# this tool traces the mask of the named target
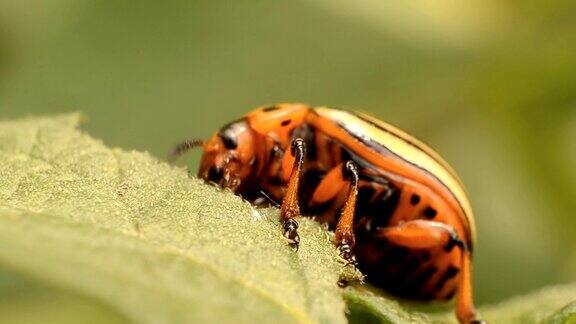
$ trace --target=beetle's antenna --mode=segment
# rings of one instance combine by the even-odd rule
[[[192,149],[203,145],[204,144],[204,140],[198,139],[193,139],[191,140],[186,140],[182,142],[175,146],[171,153],[168,156],[168,160],[169,162],[173,162],[180,156]]]

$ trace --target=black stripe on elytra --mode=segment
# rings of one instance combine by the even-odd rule
[[[402,140],[406,143],[412,146],[421,151],[435,161],[441,166],[459,183],[458,177],[451,168],[444,167],[447,163],[444,161],[439,159],[435,156],[427,153],[425,149],[421,145],[401,136],[392,130],[375,123],[369,119],[353,111],[345,109],[339,108],[331,108],[333,109],[340,110],[350,114],[375,127]],[[448,186],[440,181],[448,190],[454,197],[458,204],[461,210],[465,213],[465,211],[461,203],[456,196]],[[468,242],[470,252],[472,252],[472,246],[471,242]],[[469,228],[472,225],[468,223]],[[437,176],[432,175],[437,179]],[[431,173],[426,170],[427,173]],[[391,152],[388,148],[387,150]],[[465,220],[468,222],[468,219]]]
[[[447,191],[453,196],[461,210],[464,211],[464,209],[460,201],[451,189],[435,175],[428,170],[412,162],[407,160],[403,157],[394,152],[385,146],[381,143],[377,143],[372,139],[365,135],[357,133],[357,132],[349,128],[345,123],[337,122],[338,126],[340,126],[345,132],[361,142],[363,144],[368,147],[373,149],[378,153],[384,155],[392,155],[409,164],[423,171],[428,174],[435,179],[446,188]],[[472,252],[472,248],[471,244],[468,244],[470,247],[469,251]],[[355,114],[352,115],[356,116]],[[467,219],[464,220],[468,221]]]
[[[387,128],[382,125],[376,123],[369,119],[364,116],[352,111],[342,109],[338,109],[345,111],[380,130],[392,135],[400,139],[411,146],[421,151],[430,157],[440,165],[444,167],[446,163],[442,160],[440,160],[436,157],[427,153],[424,147],[418,143],[414,142],[409,139],[402,136],[391,129]],[[457,176],[451,169],[445,168],[453,177],[457,178]]]

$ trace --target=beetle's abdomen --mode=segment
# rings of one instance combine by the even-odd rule
[[[406,299],[427,301],[432,300],[447,300],[453,297],[457,283],[456,278],[459,271],[458,267],[457,250],[448,253],[441,248],[426,250],[413,250],[393,245],[383,240],[375,239],[367,233],[357,233],[356,245],[354,250],[358,260],[360,269],[367,277],[368,281],[374,285],[383,289],[389,293]]]

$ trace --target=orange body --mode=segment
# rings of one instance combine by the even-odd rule
[[[284,104],[254,110],[245,117],[225,126],[208,141],[203,142],[204,153],[199,173],[200,177],[232,190],[250,201],[259,202],[264,194],[276,201],[283,201],[283,219],[291,220],[298,213],[315,216],[336,232],[337,239],[350,246],[357,259],[359,269],[366,275],[369,282],[403,298],[422,300],[445,300],[457,295],[457,315],[461,322],[473,322],[475,317],[471,288],[471,252],[475,234],[473,216],[461,185],[453,170],[432,151],[421,143],[391,126],[365,115],[331,108],[315,108],[300,104]],[[347,162],[352,162],[358,178],[351,182],[346,173]],[[301,139],[303,158],[295,152],[294,139]]]

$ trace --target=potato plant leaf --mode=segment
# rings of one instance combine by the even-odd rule
[[[548,287],[539,291],[516,297],[497,304],[479,307],[479,312],[488,323],[552,323],[557,324],[576,323],[576,284],[566,284],[568,285]],[[355,323],[457,323],[450,303],[443,305],[423,305],[411,304],[401,305],[392,299],[384,297],[382,293],[366,286],[360,287],[356,286],[344,290],[344,297],[350,309],[355,311],[350,319]]]
[[[365,286],[355,285],[342,290],[336,284],[340,276],[356,276],[339,263],[327,230],[310,219],[299,219],[302,242],[297,253],[281,238],[277,209],[256,209],[238,197],[188,176],[186,170],[168,165],[145,153],[110,148],[77,129],[82,115],[69,114],[53,117],[32,117],[20,120],[0,122],[0,265],[102,301],[136,322],[150,323],[229,322],[326,323],[365,322],[405,323],[453,322],[452,311],[430,316],[411,310]],[[488,319],[517,323],[549,320],[555,323],[568,323],[574,320],[574,286],[568,285],[482,309]]]
[[[111,149],[76,129],[82,116],[74,114],[50,118],[31,118],[0,123],[0,263],[44,280],[75,289],[109,303],[137,322],[188,322],[197,321],[244,322],[273,318],[279,323],[302,322],[341,323],[346,321],[344,304],[337,285],[341,267],[325,230],[311,220],[300,220],[302,243],[297,254],[281,237],[277,211],[273,210],[258,210],[238,197],[189,177],[186,171],[161,162],[147,154]]]

